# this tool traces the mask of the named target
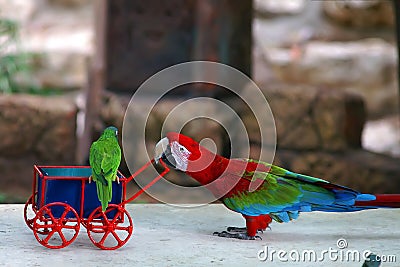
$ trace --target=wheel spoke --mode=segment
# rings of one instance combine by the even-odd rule
[[[98,243],[102,246],[104,246],[104,243],[110,232],[111,231],[106,231],[104,235],[100,241]]]
[[[60,218],[61,221],[63,221],[68,213],[69,213],[70,209],[71,208],[67,206],[66,208],[65,206],[65,211],[63,213]]]
[[[57,231],[63,243],[64,244],[68,242],[65,237],[61,230],[59,230]]]
[[[113,231],[111,232],[114,237],[118,243],[118,245],[122,245],[120,244],[124,242],[119,238],[120,237],[116,234],[118,233],[116,233]]]
[[[47,207],[45,207],[44,212],[45,210],[45,214],[46,212],[50,217],[52,221],[56,221],[56,220],[52,213],[51,209],[50,209]]]
[[[49,243],[48,242],[53,235],[54,235],[55,231],[54,228],[47,236],[44,240],[43,238],[43,242],[45,243]]]
[[[121,212],[119,211],[118,210],[114,217],[111,223],[114,224],[116,223],[116,221],[120,215]]]
[[[108,219],[104,212],[101,212],[101,214],[103,218],[103,220],[101,220],[107,224],[104,225],[108,225],[109,224]]]

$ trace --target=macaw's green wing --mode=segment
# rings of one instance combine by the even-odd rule
[[[102,159],[101,164],[101,170],[104,176],[107,181],[114,181],[117,173],[118,168],[120,164],[121,158],[121,151],[117,142],[115,145],[114,142],[109,142],[104,150],[105,152]]]
[[[309,176],[298,174],[270,164],[258,161],[250,160],[248,161],[263,165],[268,167],[269,171],[261,171],[257,170],[243,173],[245,176],[263,180],[262,186],[253,192],[245,191],[225,199],[224,202],[227,206],[239,212],[247,215],[256,216],[262,214],[270,214],[276,221],[288,221],[297,217],[300,211],[310,211],[314,210],[325,211],[352,211],[358,209],[353,206],[356,200],[367,197],[373,198],[373,195],[362,194],[349,188],[333,184],[321,179]]]
[[[309,203],[303,200],[306,194],[311,202],[313,202],[312,198],[317,198],[317,195],[322,194],[327,194],[327,196],[323,196],[323,199],[328,199],[329,203],[332,203],[334,198],[329,192],[324,189],[315,188],[306,188],[312,192],[304,192],[307,190],[296,181],[281,177],[271,172],[263,172],[257,171],[253,173],[257,178],[255,179],[263,179],[264,183],[255,191],[245,191],[239,192],[229,197],[223,199],[223,202],[230,208],[245,215],[256,216],[263,214],[270,214],[276,221],[288,221],[297,218],[299,210],[300,211],[310,210],[311,203]],[[281,218],[274,218],[273,214],[280,214]],[[250,175],[249,173],[244,175]]]
[[[103,175],[102,167],[102,163],[104,156],[104,149],[101,143],[102,142],[96,141],[91,145],[89,159],[90,165],[92,169],[92,177],[96,183],[97,181],[105,185],[107,185],[107,181],[105,179]]]

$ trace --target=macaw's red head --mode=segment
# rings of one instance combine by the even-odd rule
[[[169,165],[178,170],[185,172],[197,180],[201,183],[209,182],[211,180],[216,179],[215,175],[218,170],[224,167],[222,163],[228,160],[216,154],[201,146],[195,141],[189,137],[175,132],[169,132],[166,136],[157,143],[155,150],[155,159],[157,162],[160,158]]]

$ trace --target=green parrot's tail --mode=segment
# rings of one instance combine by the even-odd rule
[[[107,182],[107,185],[105,185],[100,182],[96,182],[96,183],[98,198],[101,203],[103,212],[107,209],[108,205],[112,198],[112,186],[111,182]]]

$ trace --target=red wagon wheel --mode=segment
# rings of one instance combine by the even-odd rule
[[[107,250],[113,250],[121,247],[128,241],[131,236],[133,231],[133,227],[132,218],[123,206],[112,204],[110,204],[105,212],[103,212],[100,206],[92,212],[89,217],[87,221],[87,232],[90,239],[94,245],[102,249]]]
[[[33,203],[34,197],[37,195],[37,191],[36,193],[31,195],[26,202],[24,208],[24,218],[25,222],[30,229],[33,230],[33,222],[36,215],[36,211],[33,207]]]
[[[39,243],[48,248],[56,249],[65,247],[72,243],[76,238],[79,232],[80,226],[80,220],[76,211],[68,204],[60,202],[55,202],[46,205],[39,209],[33,221],[33,231],[35,236]],[[55,214],[61,214],[60,216],[56,216]],[[42,234],[44,236],[39,236],[38,234]]]

